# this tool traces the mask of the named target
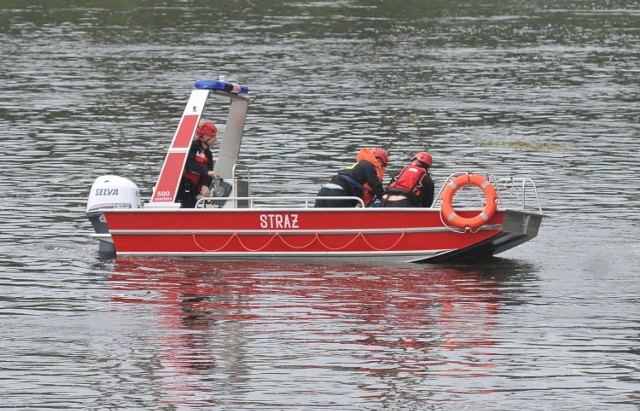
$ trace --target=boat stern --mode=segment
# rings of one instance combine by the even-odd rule
[[[95,232],[92,236],[99,240],[99,252],[109,254],[115,253],[115,248],[110,235],[106,219],[104,215],[104,210],[117,209],[141,208],[140,192],[138,186],[131,181],[125,178],[113,175],[106,175],[96,178],[92,186],[86,208],[86,215],[93,227]]]

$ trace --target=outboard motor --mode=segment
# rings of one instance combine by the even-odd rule
[[[99,252],[112,254],[115,253],[115,247],[109,235],[109,231],[103,210],[108,209],[116,209],[123,208],[128,209],[141,207],[140,193],[137,185],[128,179],[113,175],[107,175],[96,178],[91,188],[86,211],[86,215],[95,230],[96,236],[99,240]]]

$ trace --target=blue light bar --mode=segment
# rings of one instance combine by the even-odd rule
[[[234,94],[246,94],[250,91],[247,86],[243,86],[218,80],[198,80],[195,84],[195,88],[200,89],[218,90],[223,91]]]

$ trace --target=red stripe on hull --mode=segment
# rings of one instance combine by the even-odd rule
[[[451,232],[423,233],[401,233],[370,234],[354,233],[347,234],[291,235],[279,233],[258,235],[250,234],[167,234],[147,235],[111,234],[118,253],[169,254],[181,254],[252,253],[371,253],[411,252],[426,251],[457,250],[467,247],[499,233],[493,229],[480,232],[463,234]]]

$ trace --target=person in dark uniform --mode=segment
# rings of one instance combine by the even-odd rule
[[[388,163],[388,155],[385,149],[379,148],[375,148],[371,149],[363,148],[358,154],[356,163],[342,170],[332,177],[330,183],[323,185],[317,195],[319,197],[337,197],[352,196],[362,198],[365,205],[369,205],[377,198],[381,198],[383,191],[382,181],[384,174],[384,169]],[[354,199],[328,199],[316,198],[315,207],[356,207],[360,202]]]
[[[203,121],[198,126],[190,147],[186,161],[185,167],[178,190],[177,201],[181,203],[181,207],[186,208],[194,208],[197,201],[197,197],[200,193],[203,197],[210,197],[210,187],[214,178],[218,178],[217,174],[213,169],[214,165],[213,158],[210,148],[216,143],[218,130],[214,123],[210,121]]]

